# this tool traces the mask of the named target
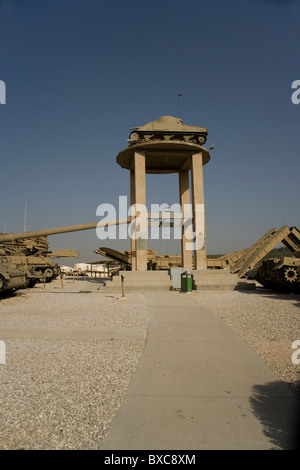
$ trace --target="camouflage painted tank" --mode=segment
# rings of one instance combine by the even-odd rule
[[[18,271],[22,272],[26,277],[26,282],[24,287],[33,287],[37,281],[43,282],[44,280],[48,282],[57,277],[60,273],[59,266],[55,263],[47,256],[49,247],[48,242],[46,237],[38,237],[38,238],[9,241],[2,243],[0,247],[0,266],[4,267],[7,271],[7,266],[14,266]]]
[[[184,124],[182,119],[171,116],[163,116],[158,119],[140,127],[131,128],[131,132],[128,141],[131,145],[145,142],[164,141],[170,142],[171,141],[177,141],[196,144],[200,145],[204,145],[207,139],[208,132],[205,127],[189,126]]]

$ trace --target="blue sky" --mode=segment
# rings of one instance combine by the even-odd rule
[[[150,1],[52,0],[1,0],[0,5],[0,78],[6,85],[6,105],[0,105],[1,187],[0,231],[23,232],[25,199],[27,205],[26,228],[30,230],[97,221],[96,210],[100,203],[117,204],[119,195],[129,195],[129,172],[116,165],[116,155],[126,147],[130,127],[143,125],[163,115],[180,115],[186,124],[208,127],[207,147],[214,145],[211,160],[204,168],[207,239],[208,253],[223,253],[248,247],[270,228],[286,225],[300,226],[299,154],[300,146],[300,106],[292,103],[292,81],[300,80],[299,29],[300,3],[296,0],[154,0]],[[81,261],[97,260],[92,251],[102,245],[120,249],[130,249],[129,241],[100,241],[92,231],[53,236],[49,240],[52,248],[69,248],[81,250]],[[154,202],[178,203],[178,176],[174,175],[147,175],[147,206]],[[148,243],[163,254],[178,252],[178,246],[166,241]],[[178,110],[178,93],[182,94]]]

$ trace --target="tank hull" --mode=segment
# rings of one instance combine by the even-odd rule
[[[6,274],[7,272],[6,281],[2,280],[2,289],[7,290],[12,288],[29,287],[33,287],[38,281],[43,282],[49,282],[60,274],[59,266],[48,257],[49,246],[47,237],[26,238],[2,243],[0,249],[0,266]],[[22,276],[17,274],[22,272]]]
[[[182,119],[171,116],[163,116],[156,120],[151,122],[150,122],[143,126],[132,128],[132,131],[129,136],[129,144],[135,144],[158,141],[176,142],[176,141],[188,143],[193,143],[199,145],[204,145],[207,139],[208,132],[207,128],[199,126],[190,126],[183,124]]]
[[[24,272],[19,270],[13,265],[8,264],[6,265],[0,265],[0,292],[1,294],[6,291],[10,291],[15,290],[26,287],[27,280],[26,276]]]
[[[254,279],[265,287],[278,292],[300,294],[300,258],[288,257],[279,258],[267,259],[262,262],[260,266],[256,268],[253,272]]]
[[[33,280],[41,282],[49,282],[54,279],[57,278],[60,273],[59,266],[46,257],[34,256],[19,256],[10,256],[9,259],[10,262],[16,265],[17,269],[24,272],[28,280]]]

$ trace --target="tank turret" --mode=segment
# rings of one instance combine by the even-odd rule
[[[171,116],[163,116],[158,119],[140,127],[136,127],[129,129],[132,131],[129,136],[128,144],[136,144],[145,142],[164,141],[168,142],[173,141],[192,143],[200,145],[204,145],[207,139],[208,131],[205,127],[190,126],[183,124],[183,120],[179,118]]]

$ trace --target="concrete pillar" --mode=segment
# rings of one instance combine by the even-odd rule
[[[183,220],[181,244],[182,267],[187,268],[192,268],[193,258],[193,251],[187,248],[186,244],[191,242],[191,237],[192,227],[189,220],[184,226],[184,220]],[[179,171],[179,186],[180,202],[182,213],[189,207],[191,206],[190,196],[189,177],[189,170]]]
[[[207,269],[206,243],[205,226],[204,199],[203,167],[203,157],[201,152],[192,155],[191,162],[192,195],[194,230],[196,235],[195,250],[195,269],[198,270]]]
[[[133,160],[134,172],[134,196],[136,211],[136,234],[135,246],[136,268],[137,271],[142,271],[147,270],[147,225],[146,194],[146,187],[145,154],[144,152],[135,151]]]
[[[130,169],[130,197],[131,215],[130,213],[131,219],[131,227],[133,222],[134,218],[134,215],[132,214],[133,210],[133,207],[135,203],[135,173],[134,169]],[[131,233],[131,265],[132,271],[136,271],[136,249],[135,238]]]

